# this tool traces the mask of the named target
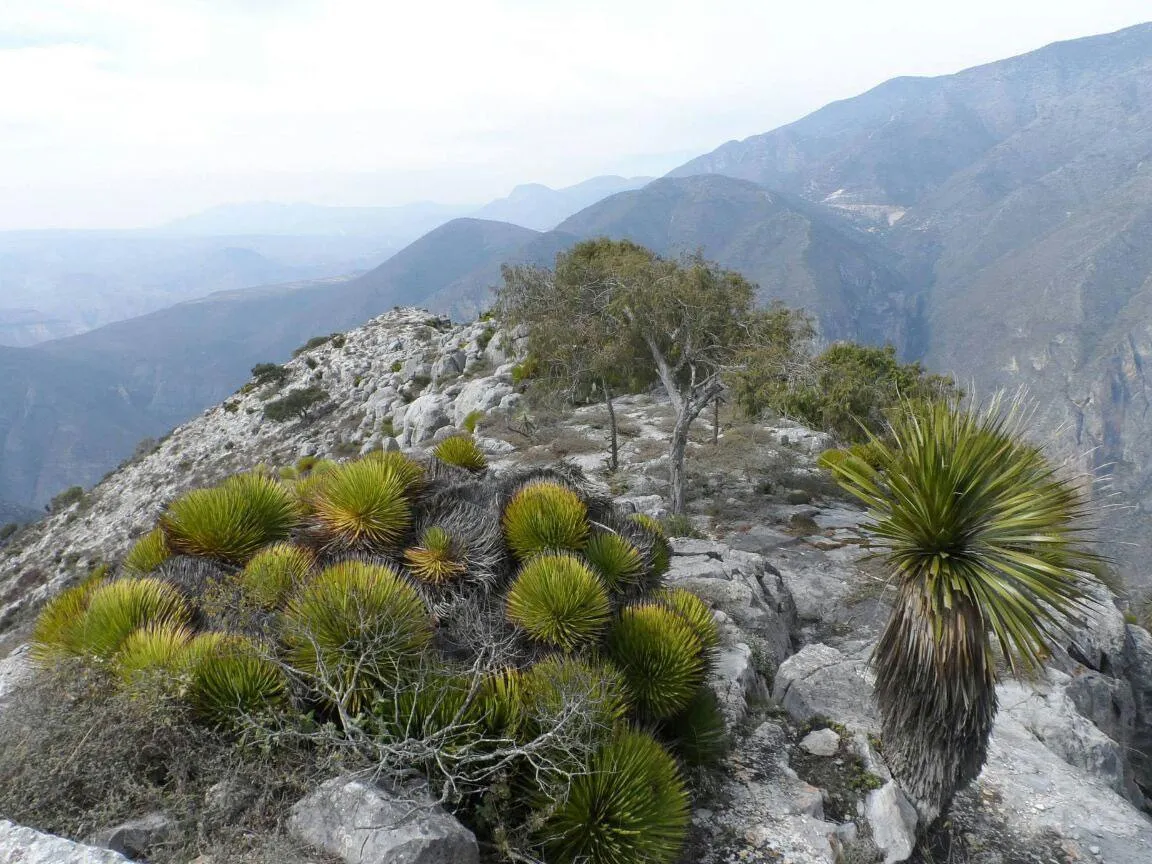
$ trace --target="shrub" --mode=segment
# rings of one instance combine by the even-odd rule
[[[400,476],[407,490],[411,493],[416,493],[426,482],[424,469],[418,462],[398,451],[381,451],[373,451],[365,458],[379,463]]]
[[[367,705],[376,686],[394,683],[430,642],[433,633],[429,616],[418,594],[392,568],[348,561],[327,568],[288,605],[284,629],[288,661],[322,691],[315,695],[327,702],[340,702],[353,715]]]
[[[92,591],[75,633],[72,653],[103,659],[111,658],[135,630],[151,625],[169,624],[180,625],[187,622],[189,614],[186,604],[177,590],[166,583],[153,578],[119,580],[101,584]]]
[[[468,413],[462,422],[463,429],[470,434],[474,434],[480,422],[484,420],[486,415],[484,411],[477,409]]]
[[[172,556],[165,535],[160,529],[156,528],[146,534],[137,541],[126,555],[121,565],[123,570],[130,575],[144,576],[152,572]]]
[[[667,517],[662,524],[666,536],[700,539],[704,536],[696,527],[689,517],[684,514],[674,514]]]
[[[286,681],[278,666],[260,654],[256,645],[248,639],[236,636],[221,637],[216,634],[205,634],[197,638],[191,652],[193,657],[187,698],[199,716],[213,724],[221,725],[234,721],[243,715],[265,711],[279,704],[286,691]]]
[[[18,523],[5,523],[0,529],[0,545],[9,539],[19,530],[20,526]]]
[[[682,588],[667,588],[658,592],[654,597],[675,612],[688,624],[706,652],[712,651],[718,647],[720,642],[719,633],[712,610],[696,595]]]
[[[530,355],[522,361],[514,366],[511,372],[513,383],[523,383],[535,377],[539,372],[539,360],[535,357]]]
[[[287,543],[279,543],[265,548],[252,557],[238,577],[239,585],[244,596],[256,605],[266,609],[275,609],[282,605],[295,588],[305,581],[315,562],[313,554],[307,549]]]
[[[314,385],[296,389],[289,392],[281,398],[267,403],[262,411],[266,418],[275,422],[284,422],[294,418],[298,418],[306,421],[310,419],[316,406],[326,400],[328,394],[321,387]]]
[[[661,745],[645,732],[624,729],[594,755],[586,773],[575,777],[567,798],[548,820],[542,832],[549,862],[557,864],[632,864],[669,864],[676,860],[685,839],[689,819],[688,794],[674,761]]]
[[[633,543],[616,533],[602,531],[592,535],[584,548],[584,556],[600,576],[609,590],[619,591],[639,583],[644,574],[644,561],[641,552]]]
[[[556,483],[544,481],[525,486],[514,495],[504,512],[503,525],[509,545],[520,559],[527,559],[540,552],[569,550],[576,551],[583,549],[588,535],[587,506],[574,491]]]
[[[624,608],[608,635],[608,652],[622,672],[638,709],[646,716],[656,719],[669,717],[686,707],[703,679],[705,664],[700,641],[691,628],[678,614],[659,603],[641,603]]]
[[[462,435],[454,435],[443,440],[433,449],[433,455],[444,463],[475,472],[483,471],[487,466],[487,460],[484,454],[471,437]]]
[[[251,374],[256,384],[261,385],[269,383],[274,383],[278,384],[282,383],[290,376],[290,372],[286,367],[271,363],[260,363],[251,368]]]
[[[449,532],[439,525],[427,528],[422,534],[419,545],[405,550],[404,557],[409,569],[420,581],[434,585],[440,585],[459,577],[466,572],[467,566],[461,551]]]
[[[481,332],[477,338],[477,345],[480,351],[484,351],[494,336],[496,331],[493,327],[488,326]]]
[[[58,513],[82,501],[84,497],[84,489],[80,486],[72,486],[52,498],[49,507],[51,513]]]
[[[507,609],[509,620],[525,629],[534,640],[568,652],[592,643],[598,639],[608,621],[610,610],[607,592],[598,578],[582,561],[568,554],[543,554],[535,557],[522,567],[508,594]]]
[[[591,748],[608,739],[616,728],[625,718],[629,707],[625,683],[619,671],[609,664],[593,661],[570,655],[553,655],[536,662],[522,675],[521,698],[525,711],[525,731],[532,737],[553,728],[568,714],[574,724],[567,737],[581,745]]]
[[[389,370],[393,373],[399,373],[403,367],[402,361],[396,359],[391,365]]]
[[[211,558],[233,564],[243,564],[263,546],[286,538],[299,519],[299,511],[291,493],[273,478],[260,474],[245,474],[231,477],[218,487],[191,491],[173,502],[161,517],[159,523],[171,552]]]
[[[315,336],[311,338],[305,343],[293,351],[292,355],[294,358],[323,345],[334,339],[338,334],[332,334]]]
[[[411,523],[412,515],[408,492],[411,484],[393,461],[370,457],[339,466],[326,473],[312,491],[312,496],[308,503],[316,530],[326,543],[340,547],[361,547],[369,549],[391,549],[401,542]]]

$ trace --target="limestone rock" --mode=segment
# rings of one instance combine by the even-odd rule
[[[125,864],[129,859],[114,851],[78,843],[53,835],[47,834],[0,819],[0,861],[16,864]]]
[[[865,652],[850,657],[827,644],[808,645],[786,660],[777,671],[772,695],[795,720],[804,721],[816,716],[824,716],[852,728],[868,732],[878,731],[879,724],[872,700],[872,679]]]
[[[479,852],[475,837],[455,819],[422,793],[396,795],[374,785],[347,778],[335,778],[326,782],[292,808],[288,823],[289,833],[297,839],[339,857],[348,864],[478,864]]]
[[[745,718],[749,704],[765,701],[768,697],[766,684],[755,667],[752,649],[744,642],[718,651],[709,680],[709,685],[715,693],[729,729],[734,728]]]
[[[865,815],[871,828],[872,840],[885,856],[885,864],[893,864],[907,860],[911,855],[916,845],[916,830],[918,819],[915,809],[895,782],[888,782],[884,786],[869,793],[865,801]]]
[[[406,442],[410,446],[420,445],[432,439],[436,431],[450,424],[448,413],[452,401],[446,396],[438,393],[429,393],[420,396],[407,406],[407,410],[403,414],[403,424],[402,443]]]
[[[467,382],[454,400],[452,423],[458,426],[463,423],[466,417],[474,411],[490,412],[499,407],[501,400],[513,393],[512,385],[494,377],[487,377]]]
[[[838,752],[840,744],[840,737],[836,731],[829,728],[809,732],[800,743],[800,747],[812,755],[823,757],[832,757]]]
[[[93,844],[114,851],[132,859],[141,858],[147,855],[151,850],[167,841],[175,831],[176,825],[170,816],[161,812],[155,812],[98,832],[93,839]]]

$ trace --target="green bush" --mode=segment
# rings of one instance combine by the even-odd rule
[[[522,383],[532,379],[538,375],[540,367],[539,360],[535,357],[530,355],[522,361],[514,366],[511,372],[513,383]]]
[[[549,864],[671,864],[678,856],[686,835],[689,819],[689,800],[686,788],[673,759],[661,745],[645,732],[624,729],[597,752],[588,767],[588,772],[575,777],[567,798],[541,830]]]
[[[418,594],[393,569],[348,560],[324,570],[288,606],[283,630],[290,664],[314,681],[329,681],[338,691],[314,694],[325,702],[341,701],[349,712],[356,713],[370,703],[374,689],[395,683],[432,640],[431,620]]]
[[[324,474],[313,490],[308,505],[316,532],[328,546],[384,550],[396,547],[403,539],[412,521],[412,510],[408,494],[411,483],[393,461],[372,457],[341,465]]]
[[[52,498],[50,503],[49,508],[52,513],[58,513],[80,502],[84,499],[84,489],[80,486],[72,486]]]
[[[182,624],[171,621],[160,621],[135,630],[124,640],[114,657],[116,672],[127,682],[131,683],[152,675],[161,675],[173,680],[187,671],[191,657],[189,646],[193,637],[192,631]]]
[[[678,713],[660,724],[660,732],[679,759],[689,767],[708,767],[718,765],[728,751],[729,741],[725,721],[715,694],[707,686],[699,688],[687,706]]]
[[[484,411],[477,409],[468,413],[462,422],[462,427],[470,434],[474,434],[479,424],[484,420],[486,415]]]
[[[580,560],[568,554],[540,554],[522,567],[508,594],[507,609],[509,620],[523,628],[534,640],[565,651],[571,651],[591,644],[598,640],[609,619],[610,607],[607,591],[595,574]]]
[[[279,608],[298,585],[305,581],[315,562],[314,555],[305,548],[286,543],[278,543],[263,549],[250,559],[238,577],[239,585],[244,596],[257,606],[267,609]]]
[[[626,697],[626,685],[619,671],[609,664],[573,655],[553,655],[536,662],[521,676],[520,699],[524,708],[523,728],[530,738],[552,729],[567,715],[577,727],[570,730],[570,737],[581,745],[592,747],[608,739],[625,718],[630,707]]]
[[[102,659],[109,659],[118,651],[128,637],[137,629],[151,625],[170,624],[179,625],[187,623],[190,613],[180,593],[167,583],[151,578],[117,580],[100,584],[91,592],[85,609],[72,638],[72,653]]]
[[[608,652],[623,674],[636,705],[643,715],[654,719],[667,718],[685,708],[702,682],[706,666],[701,642],[687,622],[676,613],[660,603],[642,603],[623,608],[608,635]]]
[[[433,455],[442,462],[474,472],[482,471],[487,468],[487,460],[485,455],[470,436],[460,435],[453,435],[440,442],[433,450]]]
[[[122,563],[122,568],[127,574],[141,576],[148,575],[172,556],[162,529],[156,528],[146,534],[137,541],[126,555]]]
[[[422,582],[434,585],[441,585],[458,578],[467,571],[467,565],[458,544],[447,530],[438,525],[427,528],[421,535],[418,545],[405,550],[404,558],[410,572]]]
[[[287,368],[273,363],[260,363],[251,368],[251,375],[257,385],[261,385],[269,383],[279,384],[284,382],[291,374]]]
[[[307,387],[294,389],[281,398],[269,402],[264,406],[263,413],[266,418],[274,422],[283,422],[296,418],[306,421],[310,419],[317,406],[327,400],[327,392],[319,386],[313,385]]]
[[[592,534],[583,551],[584,556],[600,576],[609,590],[618,592],[638,584],[645,574],[644,560],[641,552],[633,543],[618,534],[606,531],[602,531]]]
[[[589,530],[586,505],[575,492],[557,483],[544,481],[525,486],[514,495],[504,511],[503,524],[509,546],[522,559],[527,559],[540,552],[553,551],[579,551],[584,548]]]
[[[37,619],[31,638],[30,647],[32,658],[43,665],[49,665],[63,656],[82,654],[82,647],[80,639],[81,625],[93,592],[105,582],[106,570],[102,568],[79,584],[64,590],[46,604]]]
[[[323,335],[312,337],[305,343],[293,351],[292,355],[294,358],[314,349],[322,346],[340,336],[340,340],[336,347],[342,347],[344,341],[342,335],[338,333]]]
[[[286,538],[299,521],[299,511],[291,492],[276,480],[266,475],[253,473],[233,476],[217,487],[192,491],[173,502],[160,518],[159,525],[172,553],[211,558],[232,564],[243,564],[263,546]]]
[[[18,523],[5,523],[0,529],[0,544],[2,544],[11,538],[19,530],[20,526]]]

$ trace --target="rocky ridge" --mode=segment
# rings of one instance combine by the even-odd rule
[[[916,817],[884,767],[866,657],[889,608],[890,592],[882,571],[866,559],[863,513],[837,496],[815,465],[814,456],[830,443],[825,435],[789,424],[724,424],[716,437],[703,421],[689,452],[692,520],[711,537],[676,539],[670,580],[699,594],[714,610],[724,638],[713,681],[734,739],[723,770],[702,787],[686,859],[706,864],[783,861],[804,864],[906,860],[911,853]],[[166,502],[181,492],[255,465],[289,466],[302,456],[346,457],[377,448],[421,449],[458,430],[470,416],[478,422],[477,438],[495,468],[568,458],[630,508],[660,516],[665,492],[663,444],[669,418],[668,406],[649,394],[619,400],[623,469],[614,476],[603,473],[604,409],[586,407],[550,423],[525,411],[514,375],[517,340],[484,321],[458,326],[418,310],[397,310],[292,359],[282,384],[251,385],[172,433],[156,449],[109,476],[79,503],[21,532],[0,559],[0,659],[0,702],[30,674],[21,645],[37,605],[100,560],[114,560],[151,525]],[[1128,864],[1152,860],[1152,826],[1143,792],[1152,786],[1152,635],[1126,622],[1102,588],[1098,612],[1069,638],[1039,681],[1003,684],[989,763],[977,784],[958,800],[949,831],[931,840],[953,860],[982,864],[1040,864],[1088,861]],[[323,388],[326,400],[306,418],[276,424],[263,415],[266,404],[308,385]],[[294,810],[293,825],[318,825],[313,838],[345,836],[302,803]],[[0,845],[11,842],[23,829],[0,824]],[[117,860],[60,856],[61,861]]]

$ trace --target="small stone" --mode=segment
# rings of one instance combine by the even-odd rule
[[[98,833],[93,840],[94,844],[111,850],[133,859],[144,857],[152,849],[167,841],[175,831],[175,824],[171,817],[162,812],[155,812],[118,825]]]
[[[812,755],[823,757],[829,757],[835,755],[839,748],[840,740],[838,733],[831,729],[826,728],[810,732],[800,743],[800,747]]]

